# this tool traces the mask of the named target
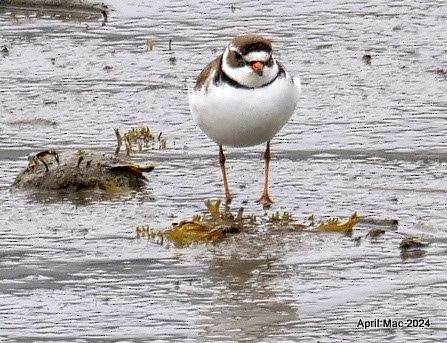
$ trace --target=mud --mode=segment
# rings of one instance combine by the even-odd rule
[[[100,13],[75,18],[64,13],[0,10],[0,49],[7,48],[8,54],[0,53],[0,310],[1,322],[0,339],[10,342],[58,341],[259,342],[323,341],[444,341],[447,328],[445,294],[446,285],[447,223],[447,134],[445,122],[447,85],[443,71],[446,67],[445,1],[405,2],[366,1],[310,2],[273,1],[218,3],[191,1],[156,2],[111,0],[107,22]],[[302,78],[302,96],[295,115],[272,142],[271,193],[275,203],[266,214],[256,202],[262,187],[262,147],[227,150],[228,178],[235,195],[232,205],[263,221],[254,231],[230,234],[215,244],[193,244],[183,247],[137,238],[136,228],[145,224],[162,231],[203,211],[203,200],[221,198],[217,148],[192,122],[187,105],[187,91],[204,65],[221,51],[230,38],[242,32],[267,33],[280,60],[291,73]],[[145,125],[169,138],[167,149],[133,149],[132,159],[136,164],[152,161],[157,165],[140,191],[117,197],[88,195],[74,200],[65,195],[39,196],[9,191],[14,179],[29,164],[28,156],[44,150],[69,151],[92,150],[99,154],[113,152],[116,145],[115,127],[122,133]],[[337,218],[342,222],[356,211],[360,218],[351,235],[274,229],[267,219],[276,213],[290,212],[297,221]],[[431,327],[357,328],[358,321],[376,319],[430,319]],[[408,255],[399,246],[407,235],[429,244]],[[17,120],[32,122],[34,117],[55,121],[58,125],[14,124]],[[374,228],[386,231],[377,237],[365,236]],[[362,222],[362,218],[381,220],[375,224]],[[370,65],[363,60],[364,55],[371,55]]]

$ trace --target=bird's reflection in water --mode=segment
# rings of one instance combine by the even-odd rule
[[[280,255],[281,247],[271,242],[244,242],[246,243],[232,245],[233,251],[229,252],[224,256],[217,256],[211,260],[209,265],[211,287],[215,290],[212,305],[208,308],[209,312],[204,314],[208,317],[205,321],[206,338],[223,339],[237,341],[246,338],[254,339],[259,342],[273,333],[277,337],[283,329],[291,326],[284,324],[296,321],[298,317],[295,309],[284,299],[278,298],[275,292],[275,284],[281,279],[285,279],[287,272],[286,267],[280,262]],[[283,289],[280,294],[284,294]],[[225,332],[225,337],[221,336]]]

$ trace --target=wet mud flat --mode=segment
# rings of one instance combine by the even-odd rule
[[[262,342],[358,340],[366,341],[443,341],[447,327],[445,293],[446,286],[447,220],[445,100],[445,57],[444,2],[388,4],[384,2],[303,4],[261,2],[255,7],[243,1],[228,6],[187,1],[158,4],[112,1],[106,24],[100,14],[91,17],[62,19],[46,13],[0,11],[0,64],[0,78],[5,81],[0,90],[0,296],[1,338],[7,341],[199,341],[243,341]],[[216,147],[195,127],[188,112],[186,91],[204,64],[219,52],[229,37],[245,31],[269,32],[279,57],[303,82],[303,96],[292,120],[272,143],[272,195],[276,203],[266,212],[256,203],[262,180],[261,148],[228,150],[229,179],[236,195],[231,212],[236,219],[242,206],[241,218],[254,215],[258,224],[235,232],[227,222],[210,231],[220,237],[216,242],[179,244],[161,237],[177,224],[210,217],[203,200],[221,197]],[[156,166],[140,189],[118,194],[94,190],[69,194],[11,191],[14,180],[30,163],[29,158],[41,151],[91,151],[95,154],[113,153],[116,146],[115,127],[124,131],[147,125],[168,139],[167,149],[133,150],[132,159],[135,163],[153,162]],[[347,223],[354,211],[360,216],[350,235],[338,232],[320,232],[310,223],[339,218],[338,224]],[[403,323],[403,327],[384,327],[383,320]],[[292,217],[289,227],[273,224]],[[40,172],[45,174],[45,166],[37,161]]]

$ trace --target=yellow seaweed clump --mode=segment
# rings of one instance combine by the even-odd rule
[[[353,229],[357,224],[359,220],[359,215],[355,211],[346,221],[342,222],[337,218],[332,218],[321,222],[316,228],[317,230],[327,232],[337,232],[348,235],[352,235]]]
[[[269,216],[267,223],[270,227],[283,230],[289,230],[293,231],[307,229],[309,225],[297,222],[293,217],[293,215],[289,212],[282,212],[277,211]]]
[[[196,243],[214,243],[220,241],[228,235],[250,230],[262,225],[266,226],[269,230],[284,231],[331,232],[339,233],[350,235],[360,219],[357,213],[352,214],[347,220],[341,222],[338,218],[318,221],[314,220],[313,215],[308,223],[301,223],[295,220],[290,212],[276,212],[258,222],[254,215],[244,215],[241,207],[236,214],[231,211],[228,206],[221,206],[221,200],[206,200],[205,203],[207,210],[204,214],[196,215],[189,219],[174,223],[166,230],[158,230],[154,229],[149,226],[140,226],[136,228],[137,238],[146,238],[163,243],[167,241],[171,242],[178,246],[187,246]]]
[[[295,220],[290,212],[275,212],[268,218],[267,223],[270,227],[278,228],[282,230],[286,229],[294,231],[301,230],[308,231],[341,233],[342,234],[348,235],[352,234],[354,227],[359,223],[359,216],[355,211],[346,221],[342,221],[338,218],[332,218],[324,220],[320,220],[316,221],[313,215],[309,217],[307,223],[302,223]]]
[[[172,224],[172,227],[164,231],[158,231],[146,226],[141,226],[137,228],[137,237],[146,237],[150,239],[159,238],[162,242],[166,239],[178,246],[186,246],[195,243],[212,243],[220,241],[229,234],[238,233],[245,229],[256,226],[256,222],[254,216],[243,216],[243,208],[240,208],[236,215],[232,213],[227,206],[221,207],[221,200],[207,200],[204,202],[209,212],[202,215],[196,215],[191,219]]]

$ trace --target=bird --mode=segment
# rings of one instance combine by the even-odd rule
[[[269,190],[270,141],[290,119],[297,106],[301,91],[301,82],[299,77],[293,77],[273,55],[273,50],[271,40],[261,35],[255,34],[244,34],[233,37],[222,54],[207,64],[198,76],[194,88],[188,91],[189,108],[196,125],[213,141],[219,146],[219,163],[222,175],[226,203],[230,205],[233,195],[229,188],[226,167],[226,158],[222,147],[248,147],[266,143],[264,154],[264,180],[262,192],[258,202],[264,207],[269,207],[273,202]]]

